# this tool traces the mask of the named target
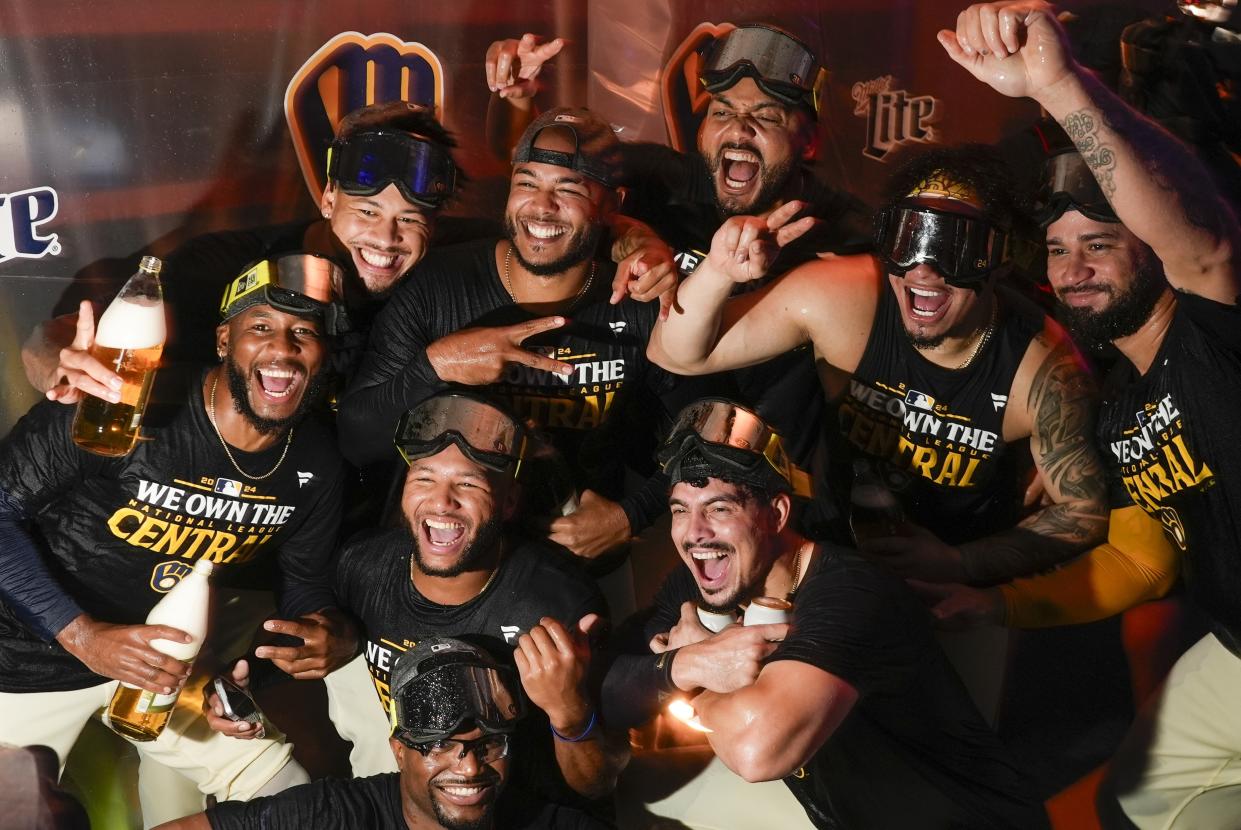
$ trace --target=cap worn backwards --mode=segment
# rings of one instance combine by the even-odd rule
[[[544,112],[533,121],[523,134],[514,151],[513,164],[530,162],[549,164],[574,170],[608,187],[616,187],[620,179],[621,169],[620,142],[611,126],[587,109],[559,107]],[[541,133],[549,128],[560,128],[572,135],[575,149],[571,152],[546,149],[535,146]]]

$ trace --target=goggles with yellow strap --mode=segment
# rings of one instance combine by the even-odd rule
[[[283,312],[322,319],[329,334],[338,334],[347,329],[342,309],[335,299],[340,294],[343,278],[343,270],[331,259],[312,253],[295,253],[262,260],[250,266],[231,282],[226,289],[220,307],[221,318],[225,321],[254,305],[265,304]]]
[[[813,494],[810,476],[789,459],[780,435],[752,410],[724,399],[705,399],[689,405],[678,416],[668,440],[659,454],[659,461],[674,483],[695,478],[715,477],[791,493],[809,499]]]
[[[705,56],[699,78],[707,92],[716,93],[730,88],[744,77],[750,77],[765,93],[790,106],[804,106],[818,115],[828,75],[808,46],[783,31],[759,24],[749,24],[735,28],[714,42]]]

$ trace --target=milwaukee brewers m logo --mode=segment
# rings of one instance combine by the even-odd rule
[[[285,93],[285,111],[298,161],[313,198],[317,201],[326,184],[325,170],[327,150],[333,138],[336,125],[348,113],[363,106],[379,102],[402,100],[434,108],[437,118],[443,120],[443,70],[438,57],[423,44],[406,42],[388,33],[366,35],[356,32],[345,32],[335,36],[316,51],[294,75]]]

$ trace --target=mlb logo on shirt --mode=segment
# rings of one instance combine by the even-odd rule
[[[236,497],[240,497],[242,492],[242,486],[240,482],[228,479],[217,478],[214,487],[214,493]]]
[[[910,407],[927,411],[933,411],[935,402],[935,399],[925,393],[912,389],[907,391],[905,398],[905,404]]]

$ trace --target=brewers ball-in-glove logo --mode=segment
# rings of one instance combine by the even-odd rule
[[[383,33],[366,35],[356,32],[345,32],[335,36],[316,51],[294,75],[285,93],[285,111],[298,161],[313,199],[318,200],[326,184],[326,156],[338,122],[351,111],[370,104],[401,100],[433,108],[438,118],[443,119],[443,70],[438,57],[421,43],[403,41],[394,35]]]
[[[735,28],[731,23],[716,24],[705,22],[695,27],[674,51],[662,71],[660,83],[661,100],[670,144],[678,151],[691,152],[696,148],[698,128],[703,120],[711,97],[699,80],[702,56],[712,42]]]

